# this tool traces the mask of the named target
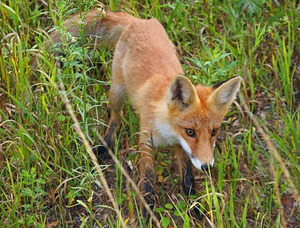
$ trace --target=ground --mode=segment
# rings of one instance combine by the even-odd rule
[[[237,99],[224,121],[215,151],[215,164],[210,173],[196,172],[197,194],[194,199],[206,214],[202,220],[198,221],[190,216],[190,203],[182,193],[175,157],[172,148],[160,148],[157,153],[155,190],[157,203],[155,213],[162,227],[300,227],[299,195],[300,185],[300,133],[299,14],[299,4],[294,1],[237,0],[220,1],[150,1],[140,3],[133,1],[103,1],[112,10],[121,10],[142,18],[157,18],[163,25],[170,38],[175,45],[186,76],[196,84],[202,83],[208,86],[238,75],[245,80]],[[90,48],[86,42],[67,43],[67,39],[60,45],[48,47],[45,43],[50,32],[56,29],[64,33],[63,22],[70,15],[80,11],[85,12],[96,2],[66,1],[28,1],[0,1],[1,40],[0,57],[0,209],[0,223],[2,227],[120,227],[122,220],[130,227],[144,227],[145,223],[140,211],[138,195],[120,169],[111,158],[101,161],[99,167],[103,172],[113,196],[121,211],[122,219],[117,217],[117,213],[88,152],[88,147],[76,127],[80,127],[89,145],[95,147],[101,144],[100,136],[104,134],[110,113],[107,99],[111,75],[112,50]],[[139,122],[128,101],[124,109],[124,117],[121,130],[116,138],[114,152],[135,184],[140,184],[137,173]],[[54,51],[65,53],[58,58],[63,63],[60,70],[55,65]],[[78,122],[74,121],[64,99],[64,90]],[[37,66],[32,65],[33,60],[37,61]]]

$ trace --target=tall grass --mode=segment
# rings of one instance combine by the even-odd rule
[[[14,1],[0,1],[0,74],[0,218],[1,227],[114,227],[129,226],[146,226],[139,205],[141,199],[132,184],[139,182],[137,168],[137,151],[139,128],[138,118],[131,109],[129,101],[125,106],[123,125],[116,139],[114,151],[121,164],[111,160],[98,166],[91,162],[86,144],[94,146],[101,144],[101,136],[105,131],[109,115],[107,96],[110,82],[112,51],[91,49],[83,42],[69,43],[62,22],[75,12],[81,12],[81,18],[96,1],[62,1],[58,2]],[[163,24],[170,38],[176,45],[186,75],[195,83],[210,85],[240,74],[246,82],[239,97],[245,98],[245,104],[239,98],[225,119],[215,153],[215,168],[208,173],[196,173],[197,194],[194,201],[188,201],[182,194],[178,173],[171,148],[161,148],[157,155],[155,191],[157,195],[157,206],[154,211],[162,227],[296,227],[300,225],[299,208],[300,173],[299,156],[300,152],[299,63],[299,5],[294,2],[255,0],[203,1],[161,1],[151,0],[143,1],[103,1],[111,10],[124,10],[140,18],[156,18]],[[66,36],[62,44],[49,47],[44,46],[50,32],[56,28]],[[55,86],[61,80],[65,86],[64,90],[78,123],[74,122],[62,98],[63,91]],[[193,205],[206,212],[205,218],[199,222],[189,214]],[[66,54],[57,58],[64,64],[60,72],[55,65],[54,53],[58,49]],[[97,171],[97,167],[101,169],[108,184],[106,189]],[[248,110],[255,115],[256,123],[249,116]],[[37,68],[31,65],[32,58],[37,60]],[[112,191],[112,198],[107,195],[107,187]],[[125,169],[131,179],[123,175]],[[116,215],[119,207],[121,218]],[[114,199],[118,205],[113,205]]]

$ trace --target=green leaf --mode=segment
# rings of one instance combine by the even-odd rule
[[[157,208],[155,208],[155,212],[160,213],[165,211],[165,209],[161,207]]]
[[[168,202],[165,206],[165,208],[171,210],[169,209],[173,209],[173,205],[169,203]]]
[[[188,214],[185,214],[184,217],[184,221],[183,228],[190,228],[190,224],[189,219],[190,221]]]
[[[170,225],[170,221],[169,217],[162,217],[161,222],[162,227],[164,227],[164,228],[168,227],[169,223]]]
[[[66,119],[65,115],[60,115],[57,117],[58,121],[62,122],[63,121]]]

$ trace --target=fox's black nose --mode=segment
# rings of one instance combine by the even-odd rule
[[[212,168],[212,165],[203,164],[201,167],[202,170],[205,171],[209,171],[207,170]]]

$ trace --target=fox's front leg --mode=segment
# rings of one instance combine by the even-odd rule
[[[194,176],[194,172],[192,163],[190,159],[186,154],[181,147],[182,146],[178,146],[175,148],[176,152],[176,156],[180,175],[183,192],[187,197],[189,199],[191,195],[195,195],[196,191],[194,187],[195,183]],[[203,220],[204,214],[197,205],[190,210],[190,214],[194,217],[195,217],[199,220]]]
[[[152,151],[153,153],[153,147],[151,143],[150,137],[147,132],[142,132],[139,139],[139,160],[138,164],[139,174],[141,180],[140,183],[140,187],[141,191],[144,195],[144,198],[147,203],[152,210],[154,208],[155,200],[154,189],[153,187],[155,179],[154,170],[154,161]],[[148,213],[143,205],[141,205],[142,211],[143,211],[143,215],[146,219],[147,222],[149,219],[149,213]]]
[[[182,146],[178,146],[175,148],[176,152],[176,156],[179,170],[181,181],[182,188],[185,195],[189,197],[191,195],[195,195],[194,182],[194,178],[193,167],[192,163],[190,159],[185,153],[181,147]]]

